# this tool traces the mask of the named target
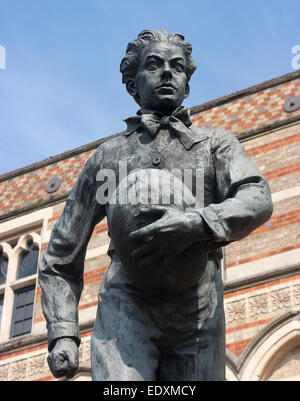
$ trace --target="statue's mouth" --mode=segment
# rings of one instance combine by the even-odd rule
[[[164,95],[174,95],[176,93],[176,89],[172,84],[166,83],[157,87],[157,90],[159,94]]]
[[[164,83],[160,85],[156,88],[159,89],[164,88],[168,89],[172,88],[170,89],[176,89],[175,86],[169,83]]]

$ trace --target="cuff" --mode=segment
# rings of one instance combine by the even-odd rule
[[[48,333],[48,348],[50,352],[54,345],[56,340],[63,337],[70,337],[74,339],[74,340],[77,344],[79,346],[81,341],[80,336],[79,328],[77,324],[73,322],[54,322],[56,323],[51,323],[47,325]]]
[[[200,215],[204,221],[208,231],[210,232],[214,240],[218,242],[223,241],[227,241],[226,234],[226,233],[222,224],[222,220],[211,205],[210,205],[198,211],[197,211]]]

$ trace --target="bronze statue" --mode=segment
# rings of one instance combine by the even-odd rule
[[[78,347],[80,343],[77,308],[83,285],[83,271],[86,248],[95,225],[107,216],[111,241],[109,252],[111,263],[100,288],[98,310],[91,343],[92,380],[225,380],[225,336],[222,282],[220,268],[223,246],[243,238],[269,219],[272,213],[272,200],[267,182],[258,172],[233,133],[219,129],[206,129],[192,125],[187,108],[180,106],[189,93],[189,81],[196,67],[191,57],[192,46],[179,34],[172,34],[159,30],[144,30],[129,46],[120,67],[126,89],[140,107],[137,115],[126,119],[127,129],[124,134],[102,143],[86,164],[67,200],[63,214],[55,226],[47,249],[40,264],[39,277],[42,293],[42,304],[47,323],[49,343],[49,365],[54,375],[72,377],[78,366]],[[105,183],[102,172],[112,171],[118,182],[109,200],[103,196]],[[174,201],[180,191],[180,177],[174,171],[184,174],[188,169],[191,174],[191,186],[184,182],[185,194],[181,202]],[[166,182],[171,182],[170,202],[162,202],[160,196],[165,195]],[[200,171],[203,176],[201,197],[197,195],[197,175]],[[120,163],[126,164],[127,172],[124,177],[120,177]],[[115,202],[116,195],[131,198],[124,202]],[[143,203],[141,199],[150,187],[151,193]],[[158,202],[150,201],[157,195]]]

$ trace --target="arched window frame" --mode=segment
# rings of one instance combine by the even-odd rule
[[[23,278],[17,279],[17,273],[19,258],[22,252],[27,249],[27,244],[29,240],[32,240],[34,245],[40,250],[41,248],[41,236],[34,231],[21,235],[14,247],[13,247],[7,242],[4,241],[0,243],[3,253],[8,259],[8,264],[6,282],[0,286],[0,296],[3,297],[3,306],[0,330],[0,341],[5,341],[11,339],[11,331],[14,307],[15,295],[16,292],[27,287],[35,286],[35,292],[36,288],[37,273]],[[39,252],[39,260],[40,258],[41,252]]]

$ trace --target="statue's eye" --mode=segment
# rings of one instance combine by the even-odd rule
[[[156,61],[152,61],[148,63],[148,69],[153,70],[158,68],[158,63]]]
[[[182,64],[178,64],[178,62],[175,66],[176,71],[180,72],[184,72],[184,66]]]

